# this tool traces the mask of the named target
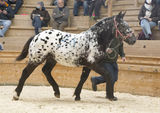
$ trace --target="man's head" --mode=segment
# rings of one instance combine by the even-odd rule
[[[38,2],[36,8],[40,10],[42,10],[43,6],[44,8],[44,3],[42,2]]]
[[[64,0],[58,0],[58,7],[63,8],[64,6]]]

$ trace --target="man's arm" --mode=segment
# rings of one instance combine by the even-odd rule
[[[45,21],[49,22],[50,20],[50,16],[47,10],[45,16],[43,19]]]
[[[63,20],[68,20],[69,14],[69,10],[70,9],[66,8],[65,9],[63,17]]]
[[[124,50],[123,43],[122,43],[119,48],[119,54],[121,57],[123,62],[127,61],[126,60]]]
[[[5,9],[6,13],[4,14],[6,14],[9,19],[10,19],[14,18],[14,14],[12,9],[9,5],[6,11]]]
[[[62,14],[58,13],[58,8],[56,7],[53,11],[52,17],[54,18],[52,19],[56,19],[59,18],[63,16]]]

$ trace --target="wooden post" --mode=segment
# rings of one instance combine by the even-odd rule
[[[112,15],[112,0],[108,0],[108,17],[111,17]]]

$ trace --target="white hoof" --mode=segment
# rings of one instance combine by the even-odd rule
[[[13,100],[19,100],[19,96],[18,96],[16,91],[14,91]]]

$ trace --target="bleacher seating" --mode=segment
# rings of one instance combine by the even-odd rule
[[[139,94],[155,96],[160,96],[160,81],[159,83],[160,78],[159,73],[160,75],[160,62],[159,64],[160,56],[159,48],[160,38],[160,34],[157,28],[153,32],[155,33],[153,38],[158,40],[145,41],[139,40],[136,44],[132,46],[124,45],[127,56],[127,62],[125,63],[118,61],[120,67],[120,71],[118,85],[116,85],[116,90],[124,92],[128,92],[134,94]],[[0,38],[0,43],[4,42],[4,51],[0,52],[0,84],[16,84],[20,76],[20,74],[25,65],[27,61],[25,60],[21,62],[15,62],[15,58],[19,53],[24,45],[24,44],[30,37],[34,35],[34,29],[31,24],[30,15],[31,11],[35,8],[36,4],[39,0],[24,0],[24,4],[18,13],[13,20],[11,26],[9,30],[4,38]],[[115,16],[119,11],[123,10],[127,11],[125,19],[134,30],[136,35],[141,29],[138,22],[137,17],[141,6],[144,0],[113,0],[113,7],[112,11]],[[81,70],[80,68],[70,68],[58,65],[54,72],[55,78],[61,86],[70,87],[75,87],[78,81],[80,76]],[[73,9],[73,0],[68,0],[68,6],[70,9],[70,13],[69,26],[64,30],[68,32],[78,33],[83,31],[89,28],[95,22],[89,19],[89,17],[83,17],[83,10],[81,7],[79,14],[81,16],[74,17],[72,13]],[[42,85],[47,84],[41,71],[42,65],[36,69],[32,76],[27,83],[33,85]],[[46,8],[51,16],[54,6],[50,6],[51,0],[40,0],[44,1]],[[107,9],[102,6],[101,11],[101,17],[108,17]],[[88,79],[84,87],[87,88],[91,87],[90,81]],[[49,26],[42,29],[42,30],[51,29],[52,27],[52,21]],[[92,76],[97,74],[92,72]],[[135,1],[138,1],[137,4],[135,4]],[[72,83],[69,79],[72,78]],[[9,69],[11,71],[5,71]],[[104,90],[104,87],[100,88]],[[64,77],[69,76],[71,77]]]

